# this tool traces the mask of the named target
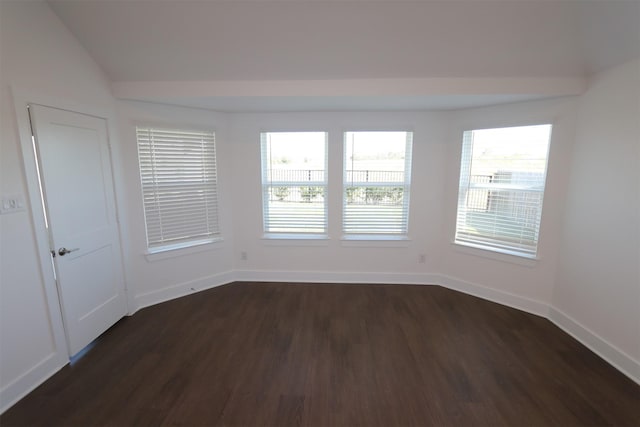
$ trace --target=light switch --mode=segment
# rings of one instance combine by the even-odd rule
[[[0,205],[0,214],[6,214],[23,211],[25,210],[25,201],[23,195],[10,195],[2,197]]]

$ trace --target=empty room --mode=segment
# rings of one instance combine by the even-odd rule
[[[553,426],[640,426],[640,2],[631,0],[0,0],[0,426],[174,425],[193,426]]]

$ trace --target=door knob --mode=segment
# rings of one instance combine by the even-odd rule
[[[58,250],[58,254],[61,256],[63,256],[74,251],[80,250],[78,249],[80,248],[67,249],[64,247],[63,247]]]

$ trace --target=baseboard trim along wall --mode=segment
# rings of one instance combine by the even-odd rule
[[[640,384],[640,363],[628,355],[570,317],[560,310],[544,302],[538,301],[441,274],[382,273],[326,272],[251,270],[236,270],[235,275],[235,281],[327,283],[436,285],[461,292],[545,318],[573,337],[636,383]]]
[[[320,283],[437,285],[474,296],[546,318],[567,333],[575,338],[588,348],[635,382],[640,384],[640,363],[558,309],[543,302],[531,299],[494,289],[446,275],[431,273],[335,272],[305,271],[244,270],[235,270],[202,278],[136,296],[136,300],[138,309],[173,299],[199,291],[238,281]]]
[[[444,275],[439,274],[393,273],[318,272],[290,271],[283,272],[264,270],[253,271],[245,270],[235,271],[235,280],[240,281],[293,282],[310,283],[384,284],[431,285],[436,285],[461,292],[487,300],[511,307],[543,317],[548,317],[549,309],[547,304],[534,300],[490,288]]]
[[[208,276],[144,293],[135,296],[136,307],[134,312],[140,309],[208,289],[238,281],[269,282],[376,284],[437,285],[546,318],[573,337],[636,383],[640,384],[640,363],[560,310],[545,303],[501,291],[445,275],[430,273],[425,274],[407,273],[279,271],[264,270],[235,270]],[[62,368],[68,361],[63,361],[54,353],[32,368],[0,391],[0,414],[6,410]]]
[[[16,379],[0,390],[0,415],[52,376],[68,363],[57,353],[52,353]]]
[[[278,282],[321,283],[367,284],[396,284],[419,285],[437,285],[441,276],[436,274],[395,273],[355,272],[335,272],[301,271],[245,270],[235,270],[235,281]]]
[[[621,372],[640,385],[640,362],[635,360],[630,356],[595,333],[565,313],[552,306],[548,319],[561,329],[573,337]]]
[[[445,275],[439,275],[439,281],[437,284],[446,288],[451,289],[510,307],[532,314],[542,317],[548,318],[549,312],[549,306],[543,302],[535,300],[487,287],[474,283],[465,281]]]
[[[204,277],[170,286],[149,292],[143,293],[135,296],[136,307],[133,313],[143,308],[164,302],[204,290],[236,281],[234,271],[230,271]]]

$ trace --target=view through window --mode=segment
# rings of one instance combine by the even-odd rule
[[[345,132],[343,214],[343,230],[346,235],[407,235],[408,222],[412,133],[401,131],[379,131],[375,132]]]
[[[326,203],[327,183],[326,132],[268,132],[261,134],[264,232],[268,234],[287,233],[325,234],[327,230],[327,214]]]
[[[464,131],[455,242],[528,257],[536,257],[546,176],[547,160],[552,125],[528,126]]]

